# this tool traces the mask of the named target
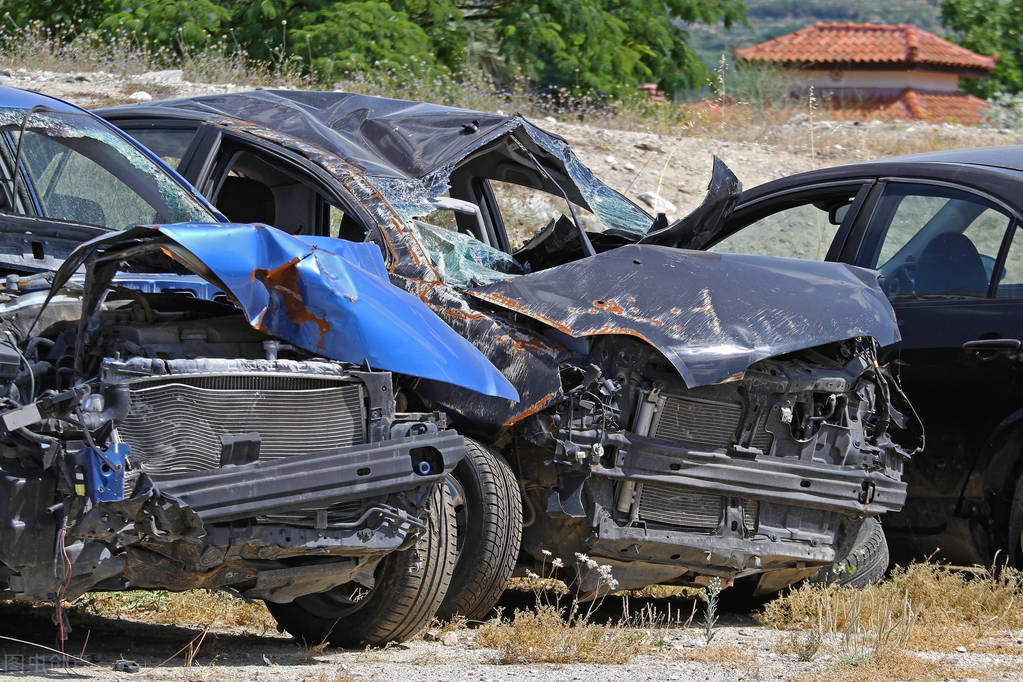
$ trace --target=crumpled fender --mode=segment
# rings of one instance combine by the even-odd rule
[[[333,359],[452,384],[488,395],[518,401],[516,388],[475,347],[447,326],[421,301],[390,283],[378,246],[371,243],[355,243],[333,238],[294,236],[265,225],[215,224],[179,224],[160,226],[142,226],[99,237],[78,246],[57,272],[49,295],[55,294],[81,265],[116,260],[152,261],[154,255],[166,256],[235,297],[252,327],[302,348]]]
[[[467,291],[474,297],[533,318],[573,337],[622,334],[640,338],[661,352],[691,388],[738,378],[749,366],[762,359],[858,336],[873,336],[882,347],[901,340],[892,308],[878,285],[874,271],[843,264],[760,256],[709,253],[656,246],[625,246],[556,267]]]

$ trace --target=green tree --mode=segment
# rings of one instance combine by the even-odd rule
[[[707,72],[688,44],[688,34],[675,22],[744,22],[746,8],[741,0],[90,0],[0,0],[0,6],[17,23],[34,20],[61,31],[118,30],[171,50],[192,50],[229,45],[258,60],[296,60],[327,81],[355,72],[392,78],[438,77],[469,69],[485,69],[493,75],[525,74],[535,85],[564,87],[576,92],[614,94],[632,91],[637,83],[654,80],[669,92],[703,84]]]
[[[509,62],[516,65],[537,82],[606,93],[632,89],[635,84],[646,81],[657,82],[669,92],[704,84],[705,68],[689,46],[687,32],[673,23],[674,18],[688,23],[721,21],[727,26],[745,19],[745,5],[739,0],[525,0],[510,0],[501,4],[493,4],[489,16],[499,21],[501,48]]]
[[[942,21],[945,27],[953,32],[952,40],[967,48],[984,55],[999,54],[996,66],[988,79],[965,79],[961,81],[963,89],[983,97],[989,97],[998,91],[1013,94],[1023,91],[1023,4],[1018,0],[943,0],[941,5]]]

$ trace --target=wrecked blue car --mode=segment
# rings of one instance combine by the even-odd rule
[[[432,617],[446,592],[455,560],[456,528],[451,488],[443,482],[466,453],[466,443],[437,412],[399,410],[394,396],[405,384],[429,380],[513,401],[519,397],[508,381],[475,348],[436,317],[419,299],[390,284],[377,246],[291,235],[263,225],[230,224],[155,156],[94,116],[56,99],[0,88],[0,467],[0,598],[62,602],[93,590],[220,588],[265,601],[282,628],[316,643],[328,638],[336,644],[379,643],[411,637]]]

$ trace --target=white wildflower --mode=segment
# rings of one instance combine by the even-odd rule
[[[555,558],[552,562],[551,564],[552,568],[561,568],[564,566],[563,562],[561,558]]]
[[[548,557],[552,555],[551,551],[544,549],[542,549],[541,552],[543,556]]]
[[[535,580],[539,579],[539,576],[531,570],[527,570],[526,574],[529,579]]]

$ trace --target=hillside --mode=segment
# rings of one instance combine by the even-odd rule
[[[925,30],[941,34],[943,30],[940,21],[940,0],[903,0],[895,4],[889,0],[858,0],[852,3],[845,0],[746,0],[749,26],[735,26],[727,30],[720,24],[695,24],[688,26],[693,46],[703,61],[712,68],[718,66],[722,53],[730,60],[732,46],[743,48],[785,34],[819,21],[891,23],[911,23]]]

